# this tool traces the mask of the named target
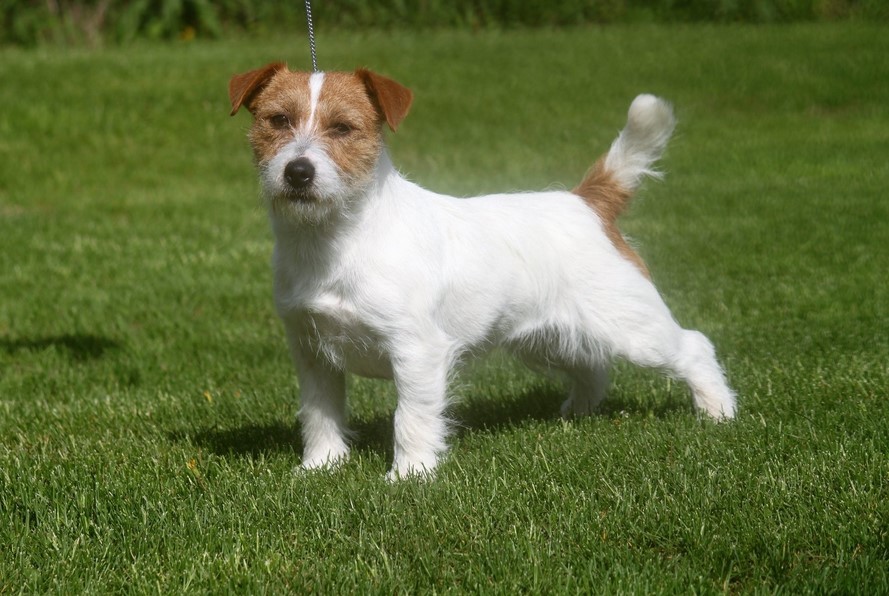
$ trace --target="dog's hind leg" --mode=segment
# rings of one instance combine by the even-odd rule
[[[673,364],[672,369],[675,374],[686,381],[691,389],[695,406],[713,418],[718,420],[734,418],[736,411],[736,395],[727,385],[723,371],[716,359],[714,347],[707,337],[698,331],[690,330],[681,330],[679,355]]]
[[[606,396],[609,383],[608,365],[600,361],[587,368],[573,368],[567,372],[571,382],[571,387],[569,396],[563,403],[560,410],[561,416],[566,419],[574,417],[586,416],[594,413]]]
[[[716,359],[715,351],[710,341],[698,331],[681,329],[666,312],[658,316],[650,316],[644,325],[635,325],[636,333],[620,342],[616,347],[616,352],[638,365],[663,369],[687,383],[692,391],[694,404],[698,410],[717,420],[731,419],[735,416],[736,406],[735,394],[727,385],[723,371]]]

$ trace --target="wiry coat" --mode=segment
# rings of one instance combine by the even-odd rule
[[[695,331],[683,330],[674,320],[649,278],[645,265],[620,234],[615,222],[644,176],[651,175],[675,124],[668,104],[647,94],[632,103],[626,128],[573,192],[502,193],[464,200],[428,191],[402,177],[391,164],[381,135],[384,122],[394,130],[408,112],[412,95],[397,83],[365,70],[354,73],[293,73],[277,64],[234,77],[229,91],[234,112],[245,104],[255,116],[251,137],[276,240],[274,258],[276,306],[285,326],[301,388],[304,467],[325,466],[347,457],[344,373],[394,379],[399,394],[395,418],[395,456],[390,476],[431,473],[445,449],[447,384],[457,362],[500,345],[532,362],[564,370],[572,380],[572,391],[561,409],[565,416],[590,413],[606,394],[608,364],[614,356],[664,370],[688,382],[697,408],[717,419],[734,417],[735,400],[707,338]]]

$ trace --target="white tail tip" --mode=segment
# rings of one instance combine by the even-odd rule
[[[626,189],[633,190],[637,187],[644,176],[657,176],[657,172],[651,167],[660,158],[675,127],[675,120],[672,109],[669,103],[653,95],[641,94],[634,99],[630,106],[626,125],[612,145],[606,160],[606,166]]]
[[[672,109],[669,103],[653,95],[647,94],[640,94],[633,100],[628,111],[628,128],[643,134],[647,131],[665,133],[668,137],[675,125]]]

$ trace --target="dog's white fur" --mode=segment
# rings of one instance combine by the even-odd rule
[[[275,242],[273,262],[275,304],[284,323],[301,388],[300,416],[304,445],[303,468],[316,468],[342,461],[348,456],[345,373],[395,380],[399,398],[394,419],[394,458],[389,478],[432,473],[446,449],[448,383],[458,362],[500,346],[528,361],[565,371],[573,384],[561,411],[565,416],[589,414],[606,395],[608,363],[617,356],[646,367],[656,367],[689,383],[697,409],[718,420],[735,415],[735,400],[707,337],[678,326],[651,281],[608,240],[601,217],[574,193],[557,191],[490,195],[465,200],[428,191],[400,176],[383,146],[370,179],[354,185],[330,155],[313,115],[320,101],[337,101],[323,94],[324,75],[312,75],[311,116],[293,127],[292,139],[260,167],[264,195],[271,198],[287,193],[284,167],[301,156],[314,164],[313,200],[278,203],[270,210]],[[650,95],[639,95],[631,105],[627,123],[605,157],[605,170],[627,190],[634,190],[660,156],[675,125],[670,105]]]

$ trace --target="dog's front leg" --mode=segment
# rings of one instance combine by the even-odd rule
[[[393,361],[393,369],[398,396],[398,402],[394,417],[394,458],[392,467],[386,478],[390,481],[412,476],[427,477],[432,475],[440,457],[446,449],[447,422],[443,414],[447,404],[447,386],[451,363],[450,350],[440,344],[435,347],[427,345],[405,353]]]
[[[301,403],[298,417],[301,424],[301,431],[303,442],[303,457],[301,465],[304,469],[311,469],[332,466],[345,460],[348,456],[349,448],[346,439],[346,403],[345,376],[343,372],[335,369],[326,359],[300,345],[298,341],[290,340],[291,351],[299,382]]]

